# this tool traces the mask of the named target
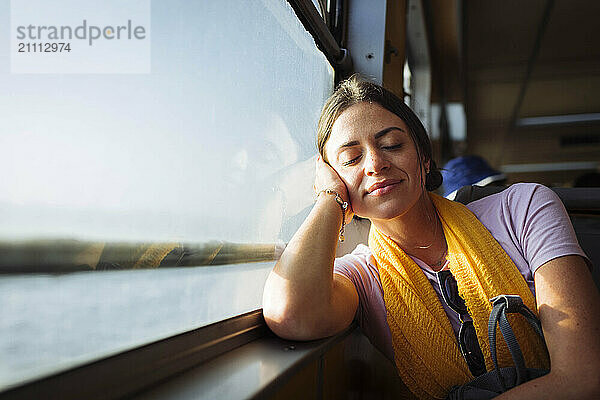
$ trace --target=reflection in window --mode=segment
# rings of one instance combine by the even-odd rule
[[[1,170],[5,171],[0,199],[0,271],[14,273],[0,277],[0,390],[23,381],[260,307],[260,292],[271,263],[241,264],[237,266],[193,268],[197,265],[249,261],[263,261],[277,256],[272,244],[288,241],[312,204],[314,133],[321,105],[332,90],[334,72],[286,2],[277,0],[216,2],[152,1],[151,30],[151,74],[10,74],[8,63],[0,63]],[[82,271],[65,275],[13,274],[44,265],[54,272]],[[9,2],[0,3],[0,19],[9,27]],[[9,57],[8,40],[1,40],[0,56]],[[166,270],[115,270],[162,267]],[[130,257],[133,250],[141,254],[136,260]]]

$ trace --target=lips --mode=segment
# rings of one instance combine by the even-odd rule
[[[387,193],[404,180],[398,179],[390,179],[379,182],[372,185],[366,190],[369,195],[382,195]]]

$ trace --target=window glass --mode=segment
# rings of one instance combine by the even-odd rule
[[[411,97],[413,92],[412,79],[412,72],[409,65],[408,60],[405,60],[403,71],[403,79],[404,101],[405,103],[414,108],[414,101],[411,101]]]
[[[312,2],[315,8],[321,17],[323,18],[326,13],[327,6],[329,2],[326,0],[312,0]]]
[[[70,244],[84,248],[64,263],[80,264],[94,271],[108,246],[165,243],[195,247],[210,243],[266,244],[287,242],[311,207],[314,160],[314,134],[320,109],[333,87],[333,70],[287,2],[278,0],[246,1],[152,1],[147,36],[150,42],[150,63],[146,71],[122,73],[95,70],[58,73],[27,73],[11,70],[11,45],[16,27],[11,25],[11,2],[0,2],[0,22],[11,29],[0,30],[0,168],[4,171],[0,193],[0,270],[18,272],[19,263],[47,260]],[[0,274],[0,390],[36,377],[260,307],[261,289],[272,263],[253,263],[232,266],[46,274]],[[75,21],[83,19],[82,2],[71,2],[61,10]],[[101,15],[87,14],[88,23],[110,21],[112,9],[105,7]],[[40,243],[52,250],[39,256],[28,250]],[[49,25],[53,23],[38,9],[37,21]]]

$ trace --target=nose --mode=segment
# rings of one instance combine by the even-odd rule
[[[377,150],[373,150],[368,152],[366,158],[364,167],[365,169],[365,174],[368,176],[376,175],[389,168],[389,163],[385,156],[381,154]]]

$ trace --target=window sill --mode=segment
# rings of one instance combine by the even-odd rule
[[[307,342],[295,342],[283,340],[270,333],[263,337],[207,362],[167,382],[140,394],[132,399],[150,399],[154,400],[175,398],[180,399],[251,399],[271,397],[280,392],[294,379],[313,373],[309,379],[316,391],[322,391],[318,380],[322,382],[323,356],[334,347],[346,339],[350,335],[361,335],[353,326],[340,334],[326,339]],[[310,387],[304,386],[303,393],[295,393],[310,398]]]

